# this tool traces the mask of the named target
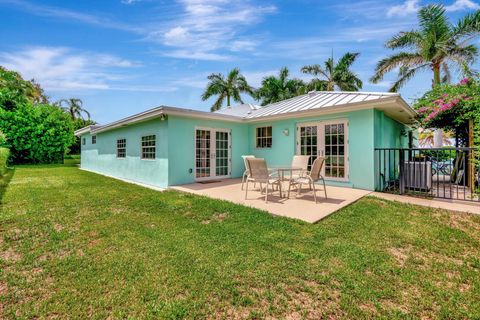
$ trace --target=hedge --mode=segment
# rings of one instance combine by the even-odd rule
[[[0,147],[0,177],[1,177],[5,174],[7,167],[7,163],[10,152],[8,148]]]

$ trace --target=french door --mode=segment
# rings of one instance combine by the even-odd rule
[[[322,170],[322,175],[326,178],[332,180],[348,180],[348,122],[345,120],[336,120],[338,121],[318,122],[312,123],[298,124],[297,129],[297,154],[302,155],[311,155],[309,167],[318,156],[326,157],[324,166]]]
[[[230,176],[231,172],[231,135],[230,130],[226,129],[200,128],[196,128],[195,137],[195,176],[196,180],[206,180],[214,178],[225,178]]]

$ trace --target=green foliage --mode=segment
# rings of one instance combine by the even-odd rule
[[[289,78],[289,71],[287,67],[283,67],[280,71],[278,77],[274,76],[270,76],[266,77],[262,80],[262,84],[260,88],[255,92],[256,100],[261,100],[261,106],[277,102],[291,98],[305,93],[306,89],[305,83],[302,80],[294,78]]]
[[[2,128],[8,138],[8,145],[12,154],[12,161],[15,163],[50,163],[61,162],[66,151],[73,142],[73,125],[69,116],[59,108],[46,104],[42,104],[35,106],[29,103],[17,105],[16,110],[10,110],[0,109],[0,128]]]
[[[89,120],[85,120],[81,118],[75,118],[75,120],[73,120],[73,126],[75,131],[79,129],[83,128],[87,126],[96,124],[96,122],[92,120],[88,119]],[[69,150],[69,154],[74,154],[72,155],[80,154],[81,150],[81,141],[80,137],[74,136],[74,141],[72,145],[70,146]]]
[[[8,110],[13,110],[18,106],[29,102],[34,104],[41,103],[48,103],[48,98],[44,93],[40,86],[33,80],[29,81],[24,80],[17,72],[10,71],[0,66],[0,108]]]
[[[90,114],[87,110],[83,108],[83,102],[81,99],[75,98],[71,98],[67,99],[62,99],[55,103],[55,105],[59,107],[69,114],[74,121],[80,119],[80,120],[84,120],[83,115],[85,114],[86,115],[88,120],[90,120],[91,115]]]
[[[454,132],[465,142],[468,137],[468,120],[474,120],[475,129],[474,133],[475,145],[480,146],[480,80],[464,78],[460,83],[455,85],[447,84],[436,86],[431,90],[425,93],[420,99],[416,101],[413,107],[418,111],[418,118],[423,128],[439,128]]]
[[[10,153],[9,149],[4,147],[0,147],[0,177],[1,177],[5,174],[9,158]]]
[[[433,70],[433,83],[436,85],[450,80],[450,73],[449,66],[454,66],[464,70],[464,75],[471,74],[468,67],[474,61],[478,54],[478,48],[471,43],[472,39],[478,36],[480,31],[480,10],[472,14],[466,15],[455,24],[451,24],[446,17],[445,8],[441,5],[427,5],[419,10],[418,14],[419,30],[403,31],[392,37],[385,45],[389,49],[408,49],[385,58],[378,62],[375,73],[369,81],[376,83],[382,80],[385,74],[398,69],[398,77],[389,91],[395,92],[419,72]]]
[[[300,70],[304,73],[322,77],[323,79],[315,78],[307,84],[307,90],[321,90],[332,91],[336,88],[345,91],[359,91],[363,85],[361,80],[350,68],[355,61],[359,54],[360,53],[350,53],[348,52],[342,56],[338,62],[334,62],[333,58],[329,58],[324,64],[324,68],[318,64],[305,66]]]
[[[0,131],[0,147],[5,146],[7,142],[7,138],[5,134],[4,133]]]
[[[240,72],[240,71],[237,67],[230,71],[226,78],[221,73],[208,75],[209,82],[201,98],[204,101],[213,96],[218,96],[217,99],[211,108],[212,112],[220,109],[226,98],[227,102],[227,106],[231,106],[231,97],[236,102],[243,103],[241,96],[241,93],[253,94],[253,88],[249,86],[244,76]]]

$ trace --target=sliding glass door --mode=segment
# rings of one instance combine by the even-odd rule
[[[324,177],[333,180],[348,180],[348,124],[346,120],[338,120],[336,121],[320,122],[300,124],[297,127],[297,154],[302,155],[310,155],[310,167],[316,157],[321,156],[326,158],[322,173]]]

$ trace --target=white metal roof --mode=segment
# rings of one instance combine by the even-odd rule
[[[273,116],[311,110],[339,106],[351,105],[352,104],[373,101],[395,97],[400,97],[398,93],[357,92],[315,91],[313,91],[306,94],[268,105],[253,110],[242,116],[246,119],[250,119]],[[224,109],[222,113],[234,115],[235,109],[238,107],[233,107],[228,109]]]
[[[223,108],[215,112],[215,113],[228,115],[240,117],[245,118],[249,115],[255,110],[261,109],[263,107],[262,106],[251,104],[242,104],[236,106]]]

